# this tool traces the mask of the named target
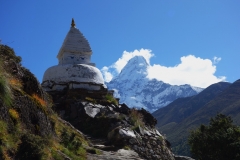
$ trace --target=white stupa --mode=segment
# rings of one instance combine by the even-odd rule
[[[57,56],[59,62],[58,65],[50,67],[45,71],[43,79],[42,86],[46,91],[53,91],[67,89],[65,88],[72,89],[78,89],[78,88],[90,90],[101,90],[106,88],[103,77],[99,69],[95,67],[95,63],[91,63],[91,59],[92,51],[88,42],[81,32],[76,28],[74,20],[72,19],[71,27],[67,35]]]

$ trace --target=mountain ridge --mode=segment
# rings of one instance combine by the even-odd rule
[[[126,104],[131,107],[142,108],[146,109],[151,112],[152,112],[160,108],[165,106],[170,103],[174,100],[181,97],[186,97],[190,96],[195,95],[202,91],[204,89],[197,87],[193,87],[187,84],[183,85],[171,85],[162,81],[155,79],[147,79],[147,69],[149,65],[143,56],[136,56],[131,59],[128,62],[119,74],[119,75],[114,78],[108,83],[106,84],[108,88],[113,90],[117,93],[114,95],[118,98],[121,98],[120,102]]]

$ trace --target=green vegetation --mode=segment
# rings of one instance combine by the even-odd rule
[[[83,136],[74,130],[69,126],[61,122],[56,114],[52,114],[54,115],[51,115],[52,123],[53,121],[54,125],[55,132],[60,139],[60,141],[54,141],[52,146],[52,154],[56,160],[58,159],[60,160],[62,159],[57,157],[59,157],[59,152],[63,153],[69,157],[75,160],[82,160],[86,159],[86,150],[84,147],[84,146],[88,146],[88,142],[85,140]]]
[[[44,148],[48,145],[49,141],[48,140],[41,137],[40,136],[27,133],[21,137],[21,143],[20,143],[17,155],[18,155],[19,159],[32,160],[30,159],[40,160],[44,157],[46,156],[43,149]]]
[[[107,101],[108,102],[114,104],[114,105],[118,105],[118,102],[112,95],[108,94],[105,96],[105,98]]]
[[[20,135],[19,134],[20,129],[18,124],[15,129],[11,132],[9,132],[9,129],[7,123],[3,121],[0,121],[0,154],[0,159],[11,160],[10,155],[16,153],[18,151],[18,147],[21,142],[19,139]]]
[[[3,102],[8,106],[11,106],[12,102],[13,95],[12,94],[10,87],[6,78],[3,74],[2,75],[0,70],[0,99],[4,101]]]
[[[128,150],[132,149],[128,146],[124,146],[123,149]]]
[[[224,160],[228,159],[235,160],[239,160],[240,158],[240,127],[233,125],[232,122],[233,122],[231,118],[226,116],[222,114],[218,114],[215,118],[210,118],[210,123],[207,127],[206,125],[202,125],[196,130],[192,131],[190,135],[188,140],[189,142],[191,152],[194,158],[195,158],[199,160]]]
[[[3,62],[1,58],[0,60],[0,98],[7,106],[11,106],[12,102],[12,98],[13,96],[9,85],[8,80],[5,75],[5,73],[3,67]]]

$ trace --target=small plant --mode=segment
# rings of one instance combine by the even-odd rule
[[[17,121],[19,119],[19,115],[17,111],[13,109],[9,109],[9,114],[11,118]]]
[[[131,108],[130,116],[130,120],[133,126],[132,130],[133,129],[135,129],[139,126],[142,126],[140,127],[144,126],[143,117],[143,115],[142,114],[137,111],[139,110],[137,110],[133,108],[132,110]]]
[[[126,146],[123,147],[123,149],[128,150],[132,149],[130,147],[126,145]]]
[[[105,96],[106,100],[110,103],[114,103],[112,104],[118,105],[118,102],[112,95],[108,94]]]
[[[96,104],[97,103],[95,99],[89,97],[85,97],[86,100],[93,103],[94,104]]]

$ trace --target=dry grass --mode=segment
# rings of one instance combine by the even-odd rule
[[[21,89],[22,87],[22,82],[18,79],[14,78],[10,78],[9,80],[9,84],[14,88],[17,89]]]
[[[131,121],[134,126],[133,129],[139,126],[142,126],[140,127],[144,126],[143,117],[143,115],[142,114],[137,111],[139,110],[137,110],[133,108],[134,109],[131,109],[130,115]]]
[[[41,104],[41,106],[46,107],[47,105],[47,103],[40,97],[36,94],[33,94],[32,96],[35,100]]]

